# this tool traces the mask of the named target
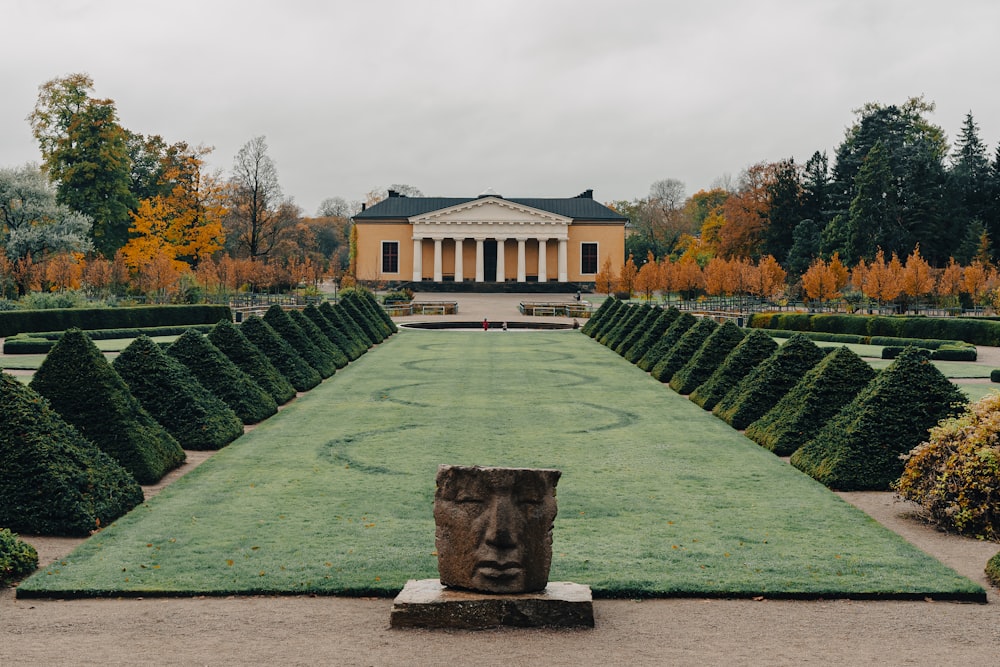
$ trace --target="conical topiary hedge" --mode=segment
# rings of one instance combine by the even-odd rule
[[[228,319],[223,319],[207,334],[209,340],[236,365],[272,397],[279,406],[295,397],[296,391],[293,386],[258,347],[249,341],[240,329]]]
[[[863,359],[846,347],[839,347],[828,354],[797,383],[770,411],[747,427],[745,434],[749,438],[780,456],[790,455],[813,436],[875,377],[876,373]]]
[[[243,423],[230,407],[200,384],[185,365],[168,355],[149,336],[139,335],[111,364],[129,386],[132,393],[146,409],[186,450],[213,450],[221,448],[243,434]]]
[[[624,357],[625,353],[648,331],[658,317],[661,311],[660,308],[646,304],[641,307],[644,315],[614,347],[615,352]]]
[[[626,360],[634,364],[638,363],[654,344],[661,338],[663,334],[673,323],[676,318],[680,315],[680,311],[674,306],[660,311],[649,327],[624,355]]]
[[[307,363],[318,371],[322,378],[331,377],[336,371],[335,361],[321,351],[298,326],[295,322],[279,305],[275,304],[268,309],[263,318],[292,348],[296,350]]]
[[[323,302],[318,308],[321,314],[329,320],[332,325],[351,341],[353,347],[352,358],[356,358],[365,353],[372,346],[373,342],[368,340],[362,329],[353,321],[339,305],[334,306],[327,302]]]
[[[597,310],[593,312],[581,329],[581,333],[591,336],[594,328],[599,324],[612,308],[615,302],[615,299],[605,299],[598,308]]]
[[[6,528],[0,528],[0,587],[5,586],[8,582],[12,582],[33,572],[38,567],[38,555],[35,548],[22,540],[13,532]]]
[[[310,319],[337,348],[340,349],[349,361],[353,361],[360,357],[364,350],[359,348],[359,346],[347,336],[337,327],[333,323],[317,306],[310,304],[302,311],[304,315]]]
[[[167,348],[167,353],[187,367],[198,381],[207,389],[227,404],[236,414],[245,425],[257,423],[277,413],[277,405],[274,399],[241,370],[203,335],[192,330],[188,330]]]
[[[618,324],[619,318],[625,315],[629,312],[629,307],[624,301],[617,299],[608,299],[611,303],[610,307],[602,319],[596,323],[591,332],[591,337],[598,341],[605,334]]]
[[[718,402],[758,365],[770,356],[779,347],[770,336],[762,330],[754,329],[733,350],[707,380],[689,395],[690,400],[706,410],[712,410]]]
[[[292,385],[299,392],[304,392],[313,388],[322,382],[322,376],[313,368],[266,322],[261,317],[251,316],[242,322],[239,327],[246,338],[268,357],[271,362]]]
[[[356,324],[360,328],[364,331],[366,338],[374,344],[380,343],[385,339],[386,335],[379,323],[374,322],[366,312],[360,307],[359,302],[353,290],[343,290],[341,294],[338,306],[342,308]]]
[[[185,454],[175,439],[143,408],[124,382],[85,333],[75,328],[66,331],[49,353],[33,377],[30,387],[49,400],[53,409],[91,441],[133,475],[140,484],[156,483],[165,473],[185,461]]]
[[[112,522],[143,501],[143,491],[132,475],[69,424],[35,391],[8,374],[0,373],[0,525],[19,532],[48,535],[85,535]]]
[[[767,412],[812,368],[822,360],[824,353],[812,340],[801,334],[794,334],[767,359],[756,368],[716,405],[712,412],[738,430],[744,429]]]
[[[686,331],[692,327],[698,321],[691,313],[684,312],[679,315],[659,339],[654,343],[643,357],[635,364],[643,370],[649,371],[677,344]]]
[[[644,317],[647,311],[643,306],[639,305],[628,304],[621,312],[621,314],[617,319],[615,325],[603,333],[597,340],[602,344],[609,348],[614,349],[618,344]]]
[[[865,388],[806,443],[793,454],[790,460],[793,465],[829,487],[841,490],[888,490],[891,483],[900,477],[905,463],[900,457],[928,438],[928,431],[941,420],[958,415],[967,401],[964,394],[930,362],[929,351],[908,347],[885,369],[874,378]]]
[[[329,339],[326,335],[313,321],[298,310],[291,310],[286,312],[312,343],[318,347],[325,357],[332,360],[337,369],[341,369],[349,363],[349,359],[345,353]]]
[[[714,371],[723,363],[725,359],[745,337],[744,331],[731,320],[728,320],[710,334],[699,349],[683,367],[674,374],[670,381],[670,387],[681,394],[689,394],[709,379]]]
[[[393,334],[398,332],[398,328],[386,310],[379,304],[377,299],[371,291],[367,290],[362,290],[357,293],[366,303],[368,307],[384,325],[388,334]]]
[[[682,335],[678,342],[668,353],[664,355],[650,371],[651,375],[660,382],[668,383],[673,377],[697,352],[708,337],[718,328],[718,324],[710,318],[702,317]]]

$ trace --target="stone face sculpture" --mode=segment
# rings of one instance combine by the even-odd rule
[[[537,469],[452,466],[442,464],[438,470],[434,509],[440,583],[446,586],[482,592],[503,594],[539,591],[547,586],[552,552],[552,527],[557,512],[555,491],[561,472],[557,470]]]

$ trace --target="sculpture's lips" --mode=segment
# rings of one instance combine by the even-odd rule
[[[504,562],[488,561],[480,561],[476,566],[476,572],[485,577],[492,579],[506,579],[518,577],[523,573],[523,569],[520,563],[514,561]]]

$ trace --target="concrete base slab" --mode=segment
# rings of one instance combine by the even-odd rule
[[[390,617],[390,625],[394,628],[438,628],[483,629],[505,626],[512,627],[594,627],[592,594],[589,586],[566,582],[549,582],[545,590],[535,593],[513,594],[489,594],[446,588],[437,579],[409,580],[401,593],[395,598]]]

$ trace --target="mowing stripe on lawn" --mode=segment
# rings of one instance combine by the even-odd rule
[[[589,584],[600,597],[723,596],[985,599],[983,589],[912,546],[798,471],[591,339],[573,331],[501,333],[403,330],[296,401],[143,505],[88,540],[64,560],[45,568],[19,586],[18,596],[89,596],[293,593],[394,596],[409,579],[436,578],[432,508],[435,472],[439,463],[561,468],[551,579]]]

